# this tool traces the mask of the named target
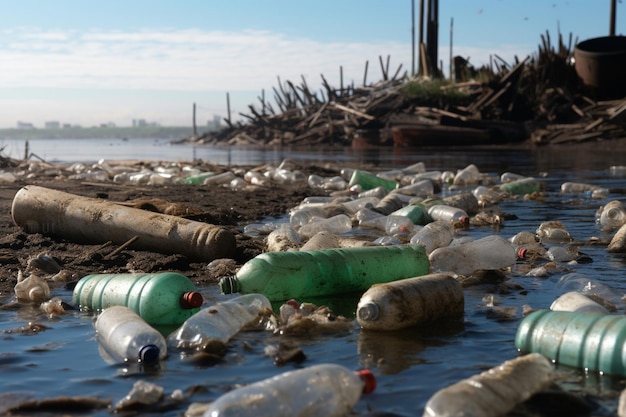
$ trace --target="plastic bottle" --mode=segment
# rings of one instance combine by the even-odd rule
[[[468,214],[473,214],[477,213],[479,209],[478,200],[475,195],[471,192],[463,192],[452,195],[444,197],[443,200],[443,204],[449,206],[455,207],[462,210]]]
[[[350,217],[345,214],[339,214],[329,218],[316,220],[312,219],[309,223],[303,225],[298,231],[300,236],[306,238],[310,237],[321,231],[327,231],[332,233],[341,234],[352,230],[352,221]]]
[[[598,303],[577,291],[569,291],[560,296],[551,304],[550,309],[554,311],[563,311],[580,312],[600,314],[611,314],[608,310]]]
[[[204,172],[202,173],[201,173],[189,176],[184,179],[184,183],[186,184],[197,185],[202,185],[206,179],[210,177],[215,175],[215,173],[213,172]]]
[[[579,254],[577,248],[573,246],[569,247],[561,246],[551,246],[547,251],[545,255],[549,260],[556,262],[569,262],[574,260],[578,258]]]
[[[397,189],[397,193],[398,192],[405,195],[416,196],[424,197],[431,196],[435,193],[435,189],[432,180],[424,179],[412,184],[401,187]]]
[[[596,212],[596,221],[604,231],[609,231],[620,227],[626,223],[626,208],[621,201],[616,200],[612,200]]]
[[[397,210],[401,209],[405,205],[400,194],[395,192],[390,192],[380,200],[378,204],[374,208],[374,210],[384,215],[388,215]]]
[[[97,312],[114,305],[124,305],[132,309],[151,325],[179,325],[192,315],[197,312],[203,301],[202,295],[196,291],[196,286],[186,276],[176,273],[158,273],[154,274],[96,274],[86,276],[79,280],[73,291],[73,302],[82,310],[91,310]]]
[[[542,191],[543,187],[542,183],[533,177],[529,177],[520,179],[501,184],[499,185],[500,190],[507,192],[514,195],[524,195]]]
[[[626,376],[626,316],[620,315],[605,315],[564,311],[537,310],[525,317],[518,328],[515,339],[515,346],[521,353],[530,352],[540,353],[556,363],[582,369],[586,371],[597,371],[611,375]]]
[[[437,248],[447,246],[452,242],[454,235],[454,228],[451,223],[442,220],[438,220],[427,224],[423,228],[419,230],[411,237],[410,242],[412,244],[416,244],[424,246],[427,255]]]
[[[623,224],[617,231],[612,238],[606,250],[610,253],[619,253],[626,252],[626,224]]]
[[[350,414],[362,394],[368,394],[374,391],[376,384],[375,376],[368,370],[354,372],[344,366],[336,364],[320,364],[285,372],[273,377],[232,390],[213,401],[205,412],[203,417],[306,417],[311,416],[340,417]]]
[[[381,178],[373,174],[366,171],[360,170],[355,170],[352,175],[349,182],[348,186],[351,187],[357,184],[361,186],[362,190],[368,190],[377,187],[382,186],[388,191],[392,191],[398,187],[398,183],[392,180]]]
[[[461,275],[469,275],[478,270],[490,270],[504,268],[515,264],[517,258],[514,247],[505,239],[498,235],[492,235],[456,246],[439,247],[428,255],[431,266],[431,272],[454,272]]]
[[[48,283],[42,278],[35,274],[32,274],[25,278],[24,279],[21,270],[18,273],[17,282],[14,288],[15,295],[18,301],[39,303],[50,299],[50,289]]]
[[[546,358],[539,354],[529,354],[506,361],[500,365],[449,386],[438,391],[427,401],[424,412],[422,417],[450,417],[454,416],[495,417],[504,416],[518,404],[523,402],[536,393],[548,387],[552,381],[554,372],[551,364]]]
[[[425,225],[431,221],[431,219],[427,211],[423,205],[417,204],[409,204],[389,214],[391,215],[408,217],[414,224],[421,225]]]
[[[306,297],[322,296],[367,290],[372,284],[392,281],[400,279],[424,275],[429,273],[429,263],[423,247],[416,245],[397,245],[395,246],[374,246],[343,248],[302,252],[270,252],[261,254],[244,264],[235,276],[223,278],[220,282],[221,290],[225,293],[260,293],[265,295],[272,301],[282,301],[292,298],[300,300]]]
[[[464,310],[464,295],[462,285],[450,274],[430,274],[418,277],[404,279],[392,282],[372,285],[361,297],[358,303],[356,315],[358,323],[362,328],[370,330],[396,330],[413,326],[421,325],[445,318],[462,317]]]
[[[121,205],[101,199],[84,197],[29,184],[18,191],[13,200],[11,212],[14,223],[29,233],[41,233],[61,236],[79,242],[104,243],[109,241],[119,245],[126,243],[132,238],[139,237],[130,247],[134,249],[148,250],[163,253],[179,253],[196,260],[209,261],[219,258],[233,257],[236,247],[236,241],[233,233],[224,228],[205,223]]]
[[[454,177],[453,182],[454,185],[466,185],[475,184],[479,182],[480,178],[480,172],[474,164],[471,164],[458,171]]]
[[[428,211],[429,216],[434,220],[442,220],[450,222],[454,224],[464,225],[465,226],[469,224],[469,217],[467,213],[462,209],[454,207],[448,205],[438,204],[440,205],[435,205],[429,208]]]
[[[152,327],[136,313],[126,306],[110,306],[98,314],[95,322],[96,336],[101,356],[109,363],[137,362],[144,363],[153,363],[163,359],[167,356],[167,350],[165,338],[161,333]]]
[[[272,309],[270,301],[264,296],[260,294],[247,294],[217,303],[202,309],[189,318],[177,329],[168,335],[167,344],[172,348],[188,350],[200,350],[217,353],[222,351],[230,339],[244,327],[257,319],[259,315]]]
[[[500,180],[502,183],[506,183],[522,179],[527,178],[526,176],[519,174],[511,172],[505,172],[500,175]]]
[[[564,224],[559,221],[547,221],[540,224],[536,231],[536,235],[542,243],[546,242],[551,243],[566,243],[572,241],[572,237],[566,228]]]

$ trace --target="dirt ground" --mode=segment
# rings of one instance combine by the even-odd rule
[[[11,213],[11,206],[16,193],[23,187],[31,184],[81,196],[103,199],[153,211],[171,211],[171,203],[184,206],[187,212],[195,213],[183,217],[225,227],[236,236],[235,269],[264,250],[264,237],[251,237],[242,233],[244,226],[272,216],[281,216],[300,203],[306,196],[323,194],[308,187],[305,182],[297,185],[280,185],[273,183],[267,186],[256,186],[240,191],[214,186],[172,185],[136,185],[107,182],[89,182],[39,174],[29,179],[19,179],[13,183],[0,182],[0,294],[13,294],[19,270],[26,271],[29,260],[43,254],[51,256],[67,274],[66,280],[68,289],[73,288],[73,283],[85,275],[96,273],[110,273],[175,271],[187,276],[198,286],[214,285],[220,277],[213,276],[207,269],[208,262],[198,262],[179,254],[164,254],[127,248],[120,251],[119,244],[81,244],[55,236],[27,233],[14,223]],[[339,171],[331,168],[308,165],[299,167],[306,175],[315,173],[322,176],[338,175]],[[245,170],[256,167],[236,167]]]

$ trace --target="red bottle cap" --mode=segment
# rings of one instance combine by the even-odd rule
[[[527,251],[527,249],[523,247],[521,248],[519,248],[517,254],[519,259],[524,259]]]
[[[284,303],[293,307],[293,308],[297,310],[299,307],[299,303],[294,299],[290,299]]]
[[[203,303],[203,299],[202,295],[198,292],[194,291],[190,291],[182,294],[180,300],[180,304],[182,308],[186,309],[199,308]]]
[[[356,374],[364,381],[363,394],[369,394],[375,390],[377,384],[376,379],[374,375],[371,371],[367,369],[356,371]]]

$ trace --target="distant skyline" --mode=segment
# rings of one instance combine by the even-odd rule
[[[227,2],[207,0],[147,0],[92,2],[77,0],[24,0],[18,1],[0,0],[0,128],[14,128],[19,120],[42,128],[47,120],[86,127],[113,122],[118,126],[130,126],[133,119],[143,119],[166,126],[191,126],[193,102],[197,107],[197,124],[203,126],[216,115],[226,117],[226,93],[230,95],[231,115],[239,120],[239,113],[249,114],[248,105],[258,106],[263,90],[266,100],[272,101],[279,79],[300,85],[303,76],[311,89],[319,91],[322,75],[334,86],[339,86],[339,68],[343,68],[344,84],[361,85],[367,61],[369,84],[382,79],[378,58],[389,59],[392,72],[400,66],[410,74],[412,67],[411,0],[353,0],[302,2],[287,0],[232,0]],[[450,53],[450,25],[453,18],[453,54],[468,58],[475,67],[488,63],[490,55],[496,54],[509,63],[535,53],[543,35],[549,33],[555,45],[559,31],[567,42],[570,33],[579,40],[608,35],[610,0],[592,1],[439,0],[439,57],[446,72]],[[625,19],[622,4],[618,3],[616,33],[623,34]],[[419,18],[419,0],[415,0],[416,26]]]

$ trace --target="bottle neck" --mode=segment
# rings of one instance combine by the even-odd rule
[[[221,290],[223,294],[229,294],[239,292],[239,287],[237,278],[234,276],[227,276],[220,279],[219,284]]]

